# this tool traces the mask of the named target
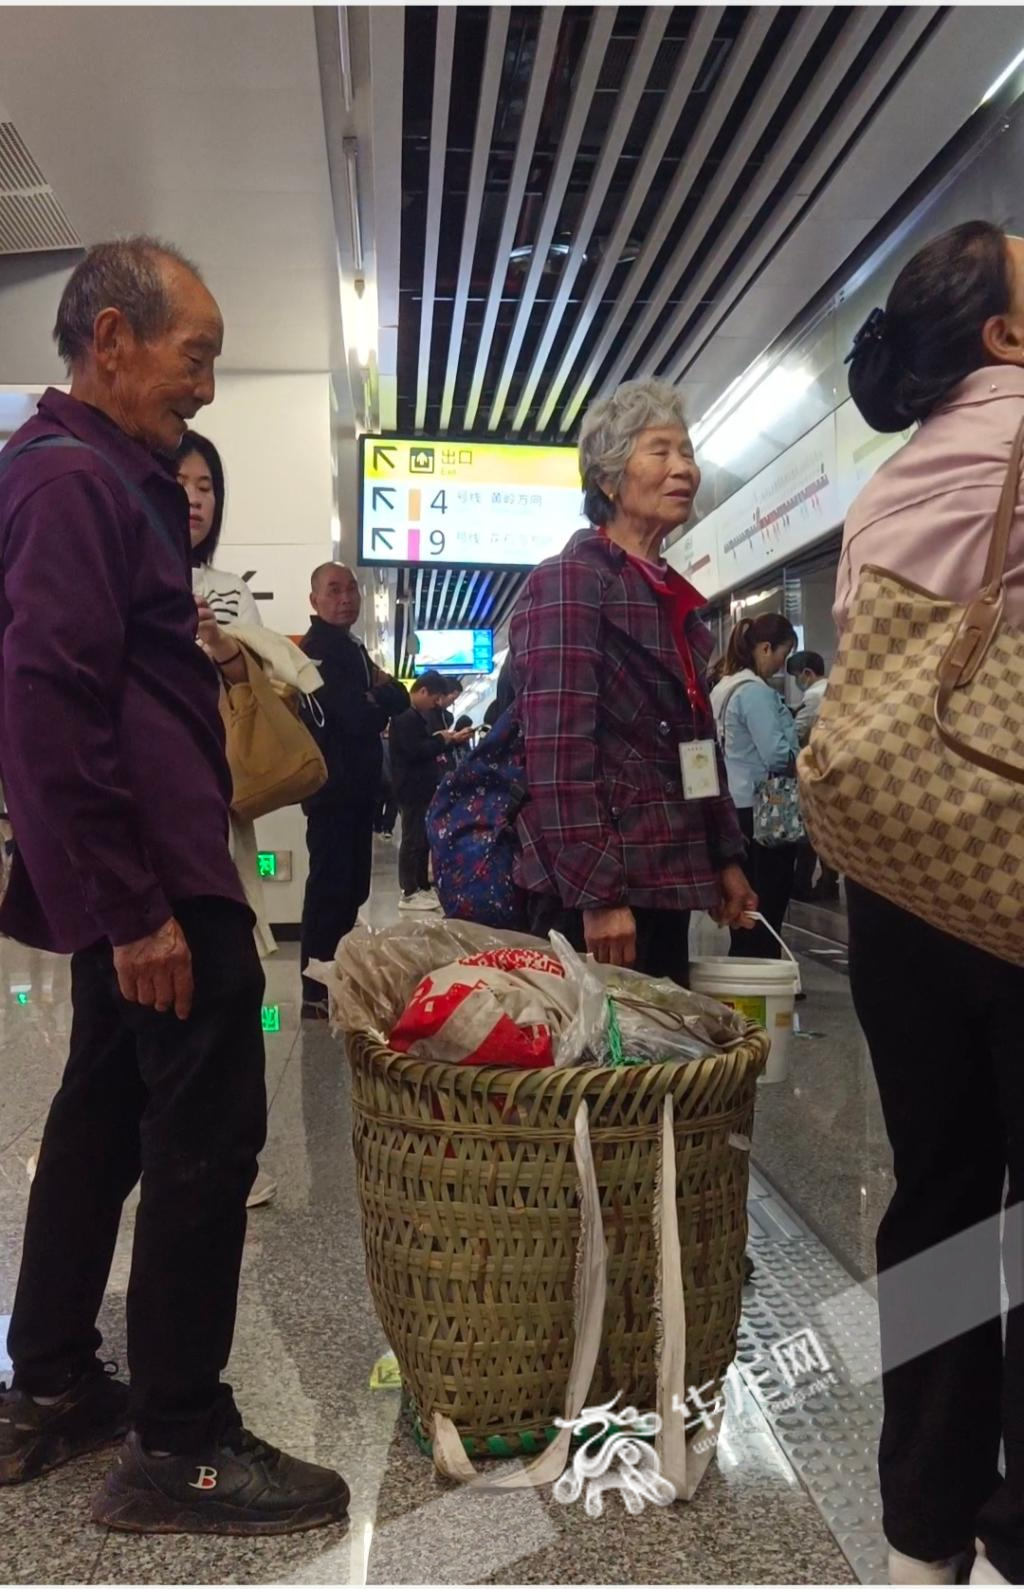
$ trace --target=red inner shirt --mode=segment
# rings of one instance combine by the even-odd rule
[[[655,565],[627,551],[626,559],[642,576],[662,602],[667,606],[671,630],[685,675],[687,694],[695,714],[699,718],[706,717],[708,709],[705,693],[701,688],[699,678],[685,630],[686,620],[689,614],[705,605],[705,599],[685,578],[667,564]]]

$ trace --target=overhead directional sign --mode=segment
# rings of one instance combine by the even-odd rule
[[[360,453],[360,559],[361,564],[530,567],[561,550],[574,531],[584,524],[576,448],[440,439],[362,437]]]

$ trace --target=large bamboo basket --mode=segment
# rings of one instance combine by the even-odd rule
[[[442,1065],[400,1056],[366,1034],[350,1035],[355,1153],[370,1291],[422,1428],[429,1431],[435,1411],[449,1416],[471,1454],[538,1450],[553,1433],[553,1419],[563,1411],[573,1346],[574,1276],[579,1229],[578,1184],[573,1152],[574,1120],[580,1101],[586,1101],[608,1253],[608,1292],[600,1359],[589,1401],[594,1406],[620,1392],[620,1405],[655,1406],[657,1359],[655,1194],[664,1098],[671,1093],[675,1123],[678,1205],[686,1306],[686,1384],[701,1387],[721,1378],[734,1356],[743,1282],[749,1154],[756,1081],[767,1057],[767,1036],[753,1029],[741,1048],[699,1061],[620,1068],[571,1067],[528,1071]]]

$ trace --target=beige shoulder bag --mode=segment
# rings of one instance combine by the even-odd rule
[[[831,867],[938,928],[1007,961],[1024,966],[1024,632],[1003,626],[1004,574],[1018,496],[1024,440],[1024,423],[1015,439],[993,528],[982,590],[966,605],[951,602],[876,566],[863,569],[817,724],[798,765],[804,816],[814,846]]]
[[[241,645],[247,671],[247,682],[221,686],[220,708],[225,730],[226,751],[233,782],[232,810],[239,818],[250,820],[309,798],[326,782],[327,770],[323,757],[311,734],[265,673],[258,658]]]

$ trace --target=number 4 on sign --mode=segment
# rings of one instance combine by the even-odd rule
[[[446,499],[446,493],[443,488],[435,496],[430,505],[431,510],[438,511],[443,514],[447,512]]]

